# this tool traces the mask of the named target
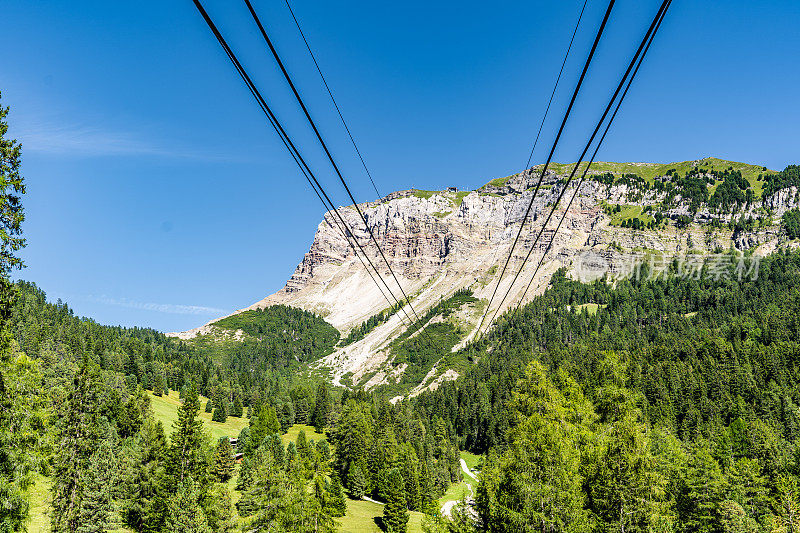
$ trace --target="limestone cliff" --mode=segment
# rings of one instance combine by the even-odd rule
[[[460,288],[469,288],[480,301],[459,311],[456,317],[464,334],[461,345],[470,339],[499,278],[499,273],[525,213],[541,169],[536,167],[520,174],[493,181],[474,192],[404,190],[360,206],[371,229],[398,279],[394,281],[354,208],[346,207],[338,210],[397,298],[401,298],[398,280],[419,315]],[[785,189],[764,200],[754,200],[734,213],[692,208],[678,194],[616,182],[609,184],[597,179],[585,180],[525,298],[525,302],[543,291],[554,271],[563,266],[577,275],[585,271],[587,250],[612,274],[621,272],[631,253],[708,254],[715,250],[732,248],[768,253],[787,240],[778,225],[780,215],[800,201],[796,189]],[[253,304],[248,310],[281,303],[317,312],[346,336],[350,329],[390,306],[337,228],[333,213],[327,213],[317,228],[313,243],[282,290]],[[339,348],[319,364],[331,370],[334,381],[346,385],[362,384],[367,387],[393,382],[403,371],[403,365],[391,365],[390,342],[404,331],[412,315],[407,306],[357,342]],[[488,316],[493,316],[501,295],[505,293],[565,183],[567,165],[555,165],[545,178]],[[501,308],[501,313],[519,301],[576,185],[574,181]],[[609,210],[613,206],[660,206],[666,221],[654,229],[632,229],[615,224]],[[413,393],[457,376],[456,372],[435,364]],[[733,230],[727,225],[733,218],[761,217],[759,228]],[[658,176],[669,165],[629,164],[620,168]],[[621,176],[612,163],[599,163],[595,176],[607,171]],[[212,325],[176,335],[187,338],[212,331]],[[705,160],[673,164],[682,168],[701,168]],[[671,222],[683,218],[683,225]]]

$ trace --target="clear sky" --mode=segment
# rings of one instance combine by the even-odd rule
[[[11,135],[23,141],[23,170],[28,184],[25,269],[20,275],[102,323],[149,326],[168,331],[186,329],[253,302],[281,288],[310,244],[322,210],[189,0],[167,1],[3,0],[0,39],[0,88],[4,105],[11,105]],[[452,185],[467,189],[522,169],[582,2],[570,0],[499,2],[409,0],[402,2],[296,0],[293,5],[382,193],[408,188],[439,189]],[[800,4],[794,0],[676,0],[601,152],[600,160],[669,162],[712,156],[767,165],[774,170],[798,161]],[[573,162],[658,5],[657,0],[619,0],[555,160]],[[349,203],[314,144],[243,4],[236,0],[207,0],[207,7],[318,170],[338,205]],[[360,200],[375,198],[344,133],[282,0],[253,0]],[[591,0],[534,162],[543,160],[607,2]]]

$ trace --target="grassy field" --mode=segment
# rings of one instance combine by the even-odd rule
[[[381,530],[376,519],[382,517],[384,505],[366,501],[359,501],[347,499],[347,514],[343,517],[335,519],[342,525],[338,531],[342,533],[381,533]],[[422,513],[416,512],[410,512],[410,519],[408,525],[408,533],[422,533]]]
[[[222,436],[237,437],[242,428],[248,426],[248,419],[246,409],[243,417],[228,417],[225,423],[212,422],[211,417],[211,413],[205,413],[203,408],[208,399],[201,396],[201,410],[200,417],[210,432],[215,443]],[[171,391],[169,395],[161,397],[150,395],[152,402],[152,408],[156,419],[162,422],[167,436],[171,433],[172,425],[177,419],[177,410],[181,403],[177,391]]]
[[[476,488],[476,483],[472,479],[465,476],[468,480],[450,485],[445,493],[438,501],[439,508],[449,501],[459,501],[470,494],[467,484],[472,485],[473,493]]]
[[[655,219],[648,213],[643,213],[643,206],[635,205],[620,205],[621,209],[619,212],[615,212],[610,215],[610,224],[614,226],[620,226],[622,222],[629,219],[638,218],[644,223],[647,224],[653,221]]]
[[[47,500],[49,495],[50,483],[49,479],[37,473],[34,478],[34,484],[30,490],[30,520],[28,526],[28,533],[44,533],[50,531],[50,520],[47,513],[48,505]]]
[[[577,305],[572,309],[577,313],[581,313],[586,308],[588,315],[595,315],[599,308],[603,308],[606,307],[606,304],[589,303]]]
[[[461,451],[460,454],[461,459],[465,459],[464,460],[468,468],[473,471],[477,469],[478,465],[481,461],[482,457],[479,455],[473,454],[469,452],[465,451]]]
[[[320,440],[327,439],[325,435],[317,433],[314,427],[312,426],[296,424],[288,429],[287,434],[281,435],[281,439],[284,445],[287,445],[290,441],[296,443],[297,437],[301,430],[305,431],[307,441],[313,440],[318,443]]]

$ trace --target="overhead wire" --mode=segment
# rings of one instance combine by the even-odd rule
[[[352,241],[347,239],[348,244],[353,248],[355,256],[359,256],[352,244],[354,243],[383,283],[388,292],[396,302],[393,304],[386,296],[376,281],[376,285],[391,306],[401,303],[394,295],[386,282],[380,274],[363,248],[342,217],[306,162],[246,71],[216,26],[199,0],[193,0],[196,7],[218,41],[264,113],[294,160],[318,197],[324,197],[327,202],[323,201],[323,206],[334,213],[343,227],[343,235],[352,235]],[[410,322],[413,323],[407,312],[403,309],[404,313]],[[375,280],[371,273],[367,270],[374,282]]]
[[[378,190],[372,175],[365,161],[350,129],[343,115],[328,83],[318,63],[315,55],[309,43],[291,6],[289,0],[285,0],[286,5],[309,53],[331,100],[344,127],[370,181],[378,197],[381,198],[382,196]]]
[[[582,175],[553,234],[547,247],[541,257],[533,274],[515,308],[515,313],[522,303],[544,260],[551,248],[555,238],[565,218],[581,187],[585,181],[586,176],[591,166],[594,162],[598,152],[623,102],[651,45],[671,4],[670,0],[666,8],[661,14],[657,24],[639,60],[620,98],[590,159],[584,170]]]
[[[589,0],[584,0],[583,5],[581,9],[573,32],[566,51],[552,91],[540,124],[531,150],[526,164],[525,169],[529,169],[536,147],[555,95],[575,38],[587,4]]]
[[[422,328],[422,320],[414,307],[385,255],[360,207],[339,168],[296,87],[258,15],[249,0],[244,1],[251,15],[268,47],[309,123],[334,170],[358,214],[361,218],[368,233],[401,293],[406,303]],[[434,343],[438,345],[436,341],[428,336]],[[427,334],[424,328],[423,333]]]
[[[490,309],[511,259],[535,200],[564,129],[578,95],[591,62],[610,16],[616,0],[610,0],[601,23],[598,29],[588,56],[585,62],[569,103],[539,178],[518,230],[489,301],[476,330],[476,335],[478,334]]]
[[[614,93],[607,105],[602,115],[573,168],[535,239],[533,244],[526,255],[518,271],[497,307],[490,323],[495,319],[503,303],[510,293],[514,284],[523,270],[525,265],[536,247],[540,238],[583,160],[615,102],[630,76],[632,82],[631,72],[640,65],[639,58],[643,55],[643,51],[649,44],[670,4],[672,0],[663,0],[660,7],[629,64]],[[611,121],[609,121],[606,131],[610,127]],[[584,174],[588,171],[589,165],[587,165]],[[600,148],[599,142],[596,149]]]

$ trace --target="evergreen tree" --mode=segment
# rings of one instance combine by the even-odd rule
[[[405,496],[403,478],[399,469],[394,468],[387,473],[386,480],[386,502],[384,506],[383,519],[384,526],[389,533],[405,533],[407,530],[407,525],[409,518]]]
[[[348,485],[350,496],[356,500],[361,500],[365,494],[365,480],[361,469],[355,462],[350,464],[350,467],[348,473]]]
[[[437,512],[437,507],[433,492],[433,484],[431,478],[430,470],[428,465],[428,461],[423,459],[421,462],[421,467],[419,477],[419,481],[420,503],[419,510],[426,514],[433,514]]]
[[[231,477],[235,466],[235,462],[231,445],[228,437],[224,437],[219,440],[216,449],[214,459],[214,467],[217,480],[222,483],[226,483]]]
[[[309,409],[307,400],[305,398],[301,398],[294,402],[295,419],[295,423],[300,424],[307,424],[309,420]]]
[[[295,413],[293,405],[291,401],[286,401],[283,405],[280,411],[281,416],[280,417],[281,432],[286,433],[290,427],[295,424]]]
[[[330,491],[330,501],[329,505],[331,510],[330,512],[331,516],[338,517],[344,516],[347,510],[347,506],[342,484],[338,475],[335,473],[331,476]]]
[[[724,498],[724,478],[720,466],[710,453],[706,443],[698,443],[695,452],[690,455],[685,480],[689,498],[687,508],[682,511],[687,526],[701,533],[716,531],[718,510]]]
[[[313,411],[311,415],[311,423],[315,428],[317,432],[322,433],[327,425],[329,417],[333,407],[333,401],[327,386],[323,383],[320,383],[318,387]]]
[[[153,392],[154,396],[160,397],[163,395],[168,393],[163,373],[161,371],[157,371],[154,377],[153,386]]]
[[[210,399],[206,401],[205,406],[205,412],[208,413],[213,413],[214,409],[214,405],[212,400]]]
[[[77,520],[78,526],[76,530],[80,533],[100,533],[115,528],[111,526],[116,522],[115,509],[115,501],[119,466],[115,455],[115,451],[109,440],[103,440],[89,459],[88,468],[81,473],[81,483],[83,490],[83,496],[80,501],[77,513]]]
[[[192,385],[186,392],[183,404],[178,409],[178,418],[173,425],[173,432],[170,437],[170,447],[167,468],[167,474],[171,477],[173,485],[176,486],[191,476],[193,481],[192,486],[198,485],[201,491],[208,481],[208,459],[205,453],[204,446],[203,423],[198,417],[199,413],[199,402],[196,390]]]
[[[227,413],[225,404],[223,402],[215,408],[212,417],[212,421],[216,422],[223,423],[227,420]]]
[[[238,394],[234,399],[231,409],[230,416],[241,418],[243,415],[243,406]]]
[[[146,521],[161,525],[166,518],[165,514],[155,513],[156,509],[152,507],[159,494],[160,488],[159,480],[163,475],[164,458],[167,448],[167,442],[161,422],[157,422],[152,418],[147,418],[140,431],[135,437],[134,454],[130,461],[132,468],[128,470],[124,484],[122,508],[122,516],[125,524],[137,531],[144,531]]]
[[[10,274],[13,269],[22,267],[22,261],[15,255],[26,243],[21,237],[24,214],[20,196],[25,193],[25,183],[20,173],[21,163],[21,144],[15,140],[7,138],[8,127],[7,118],[9,109],[0,103],[0,532],[21,530],[28,514],[29,505],[26,492],[31,483],[32,457],[31,450],[36,444],[38,431],[31,431],[30,423],[38,417],[38,390],[24,388],[32,366],[28,361],[12,357],[11,338],[8,321],[17,292],[10,281]],[[26,381],[18,383],[14,374],[25,374]]]
[[[233,507],[229,490],[227,486],[222,484],[215,484],[212,488],[208,497],[209,503],[206,504],[204,509],[206,518],[210,529],[215,533],[232,533],[238,530],[236,519],[233,513]]]
[[[169,508],[169,514],[166,523],[166,531],[186,533],[212,533],[204,514],[199,504],[199,493],[196,485],[190,476],[188,476],[179,482],[175,495],[170,499]]]
[[[107,438],[108,430],[107,422],[100,415],[100,395],[97,383],[97,374],[90,367],[88,360],[84,358],[81,368],[74,377],[72,387],[59,419],[58,436],[58,446],[54,462],[53,471],[51,527],[55,533],[73,533],[78,531],[81,526],[81,514],[85,515],[91,511],[82,504],[87,490],[85,475],[90,466],[90,459],[98,445]]]
[[[305,431],[301,430],[298,434],[296,441],[296,449],[298,454],[301,459],[308,459],[310,452],[310,447],[306,437]]]
[[[418,472],[416,466],[418,460],[413,449],[407,442],[404,447],[403,454],[402,473],[404,481],[404,486],[407,506],[409,510],[415,511],[419,511],[421,506],[421,499]]]
[[[277,420],[277,416],[273,406],[266,406],[262,405],[257,414],[251,421],[250,430],[247,441],[242,451],[246,454],[250,453],[259,447],[263,441],[267,436],[280,432],[280,425]]]
[[[537,361],[528,366],[525,376],[517,385],[517,393],[511,407],[520,423],[509,434],[509,447],[498,457],[491,455],[481,481],[478,511],[484,523],[492,530],[509,531],[523,531],[533,523],[542,530],[560,530],[584,527],[587,523],[582,484],[580,450],[584,443],[592,440],[588,427],[594,419],[591,406],[582,396],[574,383],[565,378],[563,386],[569,391],[569,399],[547,378],[544,367]]]

